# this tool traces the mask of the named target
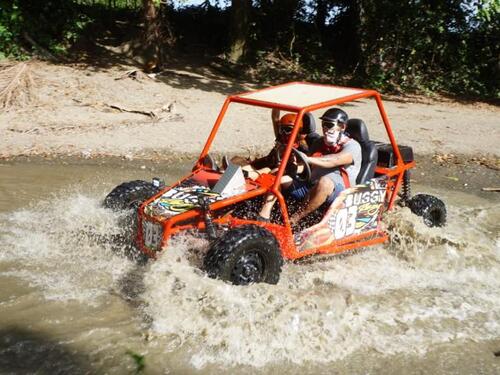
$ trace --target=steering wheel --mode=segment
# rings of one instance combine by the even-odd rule
[[[311,178],[311,170],[310,166],[304,158],[303,153],[299,152],[296,148],[292,148],[292,153],[287,165],[285,169],[285,174],[301,182],[310,182]],[[300,165],[302,165],[304,169],[301,173],[297,173],[298,167]],[[296,159],[296,163],[293,162],[292,157],[293,155]]]

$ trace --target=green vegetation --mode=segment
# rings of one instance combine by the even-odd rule
[[[500,100],[500,0],[271,0],[233,0],[229,3],[206,1],[198,6],[182,6],[182,0],[175,3],[152,0],[57,0],[41,1],[19,0],[0,0],[0,57],[25,58],[42,50],[57,55],[65,55],[79,39],[94,40],[117,19],[133,28],[142,25],[146,61],[157,59],[153,65],[168,65],[168,50],[208,56],[224,56],[231,68],[244,70],[260,80],[276,81],[299,79],[368,86],[394,92],[433,92]],[[121,33],[123,41],[138,33]]]
[[[145,368],[146,364],[145,363],[145,356],[140,354],[138,354],[130,350],[126,350],[126,354],[129,355],[134,362],[134,363],[136,367],[134,374],[140,374]]]
[[[20,57],[21,55],[20,49],[18,45],[18,39],[21,33],[22,16],[16,1],[10,2],[6,0],[0,0],[0,59],[10,56]]]
[[[60,0],[44,1],[14,0],[0,0],[0,57],[11,57],[23,59],[39,48],[57,54],[65,54],[67,50],[79,37],[90,20],[85,14],[79,12],[77,7],[69,1]]]

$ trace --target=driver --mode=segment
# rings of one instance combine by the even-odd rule
[[[347,113],[338,108],[331,108],[321,115],[323,136],[311,147],[310,156],[304,156],[305,161],[311,166],[312,171],[311,175],[312,187],[304,183],[291,183],[291,194],[296,198],[305,198],[305,206],[290,217],[291,225],[295,225],[303,218],[317,209],[324,203],[331,204],[341,191],[347,187],[341,173],[342,167],[347,174],[350,186],[354,186],[361,166],[362,158],[361,145],[355,140],[350,138],[345,131],[348,119]]]

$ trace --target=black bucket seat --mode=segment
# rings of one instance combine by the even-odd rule
[[[314,117],[311,112],[307,112],[305,113],[304,113],[302,121],[303,121],[302,134],[306,135],[305,139],[308,146],[311,147],[311,146],[317,139],[321,138],[321,135],[316,132],[316,125]]]
[[[347,123],[346,131],[352,139],[354,139],[360,144],[362,152],[362,164],[356,180],[358,184],[364,183],[374,177],[375,169],[378,158],[378,152],[374,142],[370,141],[367,128],[364,122],[359,119],[349,119]]]

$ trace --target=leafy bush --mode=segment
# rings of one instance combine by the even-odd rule
[[[0,0],[0,57],[8,57],[21,58],[25,57],[36,48],[28,39],[34,40],[36,44],[49,51],[56,54],[64,54],[69,46],[76,41],[91,20],[86,15],[78,13],[78,9],[71,1],[59,0],[40,1],[22,0]]]
[[[21,33],[22,27],[22,17],[17,0],[0,0],[0,59],[13,56],[16,57],[20,57],[23,55],[18,43],[18,39]]]

